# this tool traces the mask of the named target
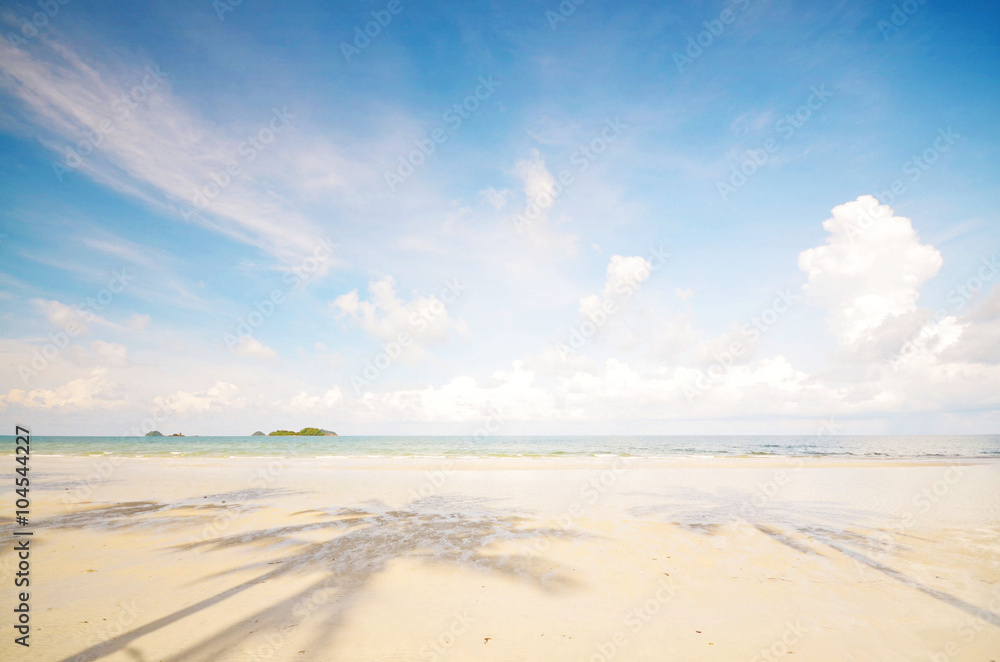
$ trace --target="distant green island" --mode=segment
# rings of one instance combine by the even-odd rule
[[[312,427],[307,427],[297,432],[286,430],[277,430],[272,432],[267,436],[339,436],[335,432]]]
[[[328,430],[312,427],[307,427],[297,432],[286,430],[277,430],[272,432],[267,435],[261,431],[254,432],[251,436],[338,436],[336,432]],[[159,431],[154,430],[146,433],[146,437],[161,437],[165,436]],[[178,437],[182,437],[186,435],[179,433],[175,433],[168,436]]]

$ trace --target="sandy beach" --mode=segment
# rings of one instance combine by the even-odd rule
[[[997,660],[1000,649],[1000,463],[984,461],[938,462],[768,458],[585,459],[181,458],[37,457],[34,461],[31,659],[152,661],[224,660]],[[6,547],[0,561],[5,586],[11,585],[16,559]],[[0,658],[12,653],[10,632],[0,643]]]

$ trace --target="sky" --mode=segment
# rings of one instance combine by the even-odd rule
[[[925,1],[525,2],[272,2],[253,0],[119,2],[45,0],[0,7],[0,416],[40,434],[121,435],[149,432],[231,435],[315,426],[347,434],[470,434],[492,419],[498,434],[810,434],[832,425],[840,434],[968,434],[1000,432],[1000,216],[1000,46],[997,4]]]

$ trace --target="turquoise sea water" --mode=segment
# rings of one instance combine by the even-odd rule
[[[578,457],[612,455],[639,457],[713,456],[728,457],[774,455],[779,456],[830,456],[882,458],[1000,458],[1000,435],[912,436],[813,436],[494,436],[476,440],[469,437],[447,436],[246,437],[98,437],[42,436],[32,437],[31,450],[33,455],[81,455],[241,457],[268,456],[328,457]],[[1,452],[13,452],[15,438],[5,435]]]

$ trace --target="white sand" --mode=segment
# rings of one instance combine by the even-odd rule
[[[25,657],[5,624],[0,658],[39,660],[726,660],[1000,660],[1000,463],[947,464],[758,459],[617,460],[613,458],[445,461],[404,459],[129,459],[34,458],[31,648]],[[7,605],[12,604],[12,545],[4,545],[0,565]],[[12,490],[5,486],[4,503],[13,504]]]

